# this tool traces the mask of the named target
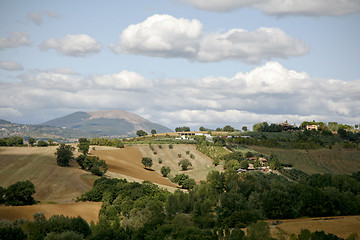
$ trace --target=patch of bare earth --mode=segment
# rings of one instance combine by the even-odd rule
[[[12,184],[21,181],[30,180],[35,186],[36,193],[34,194],[34,198],[42,203],[38,205],[26,206],[0,206],[0,219],[14,220],[20,218],[33,220],[32,215],[37,212],[44,212],[47,217],[57,214],[61,214],[69,216],[82,216],[86,221],[95,220],[96,222],[101,203],[75,203],[75,199],[91,189],[94,181],[97,178],[80,169],[74,162],[71,167],[61,167],[57,165],[55,155],[56,147],[0,147],[0,186],[7,187]],[[51,202],[60,204],[45,204]]]
[[[80,216],[86,220],[89,224],[91,221],[98,222],[98,214],[100,210],[102,202],[78,202],[76,203],[48,204],[35,205],[27,206],[0,206],[0,219],[6,219],[10,221],[13,221],[17,219],[22,219],[33,220],[33,214],[41,212],[45,214],[46,218],[48,218],[54,215],[61,215],[75,217]]]
[[[112,177],[121,177],[126,178],[129,180],[139,181],[144,180],[152,182],[161,186],[166,186],[176,188],[177,186],[168,179],[163,177],[158,172],[151,170],[145,169],[142,163],[141,163],[143,155],[137,146],[125,146],[125,148],[121,148],[105,147],[96,146],[96,151],[92,150],[90,154],[98,156],[101,160],[105,160],[108,166],[108,170],[106,174]]]

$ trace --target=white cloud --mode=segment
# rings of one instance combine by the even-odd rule
[[[143,90],[151,87],[151,83],[145,80],[144,77],[134,72],[124,70],[124,71],[121,72],[117,74],[105,75],[101,75],[95,76],[92,78],[94,86],[107,89],[128,90]]]
[[[0,68],[5,70],[14,71],[19,71],[24,70],[24,69],[21,63],[16,62],[12,61],[0,61]]]
[[[28,119],[36,118],[38,109],[50,109],[55,113],[57,108],[62,113],[65,108],[70,114],[72,109],[78,111],[102,110],[117,109],[137,112],[155,122],[163,123],[171,127],[184,125],[209,127],[230,124],[238,128],[244,125],[250,126],[255,123],[265,121],[272,123],[281,122],[287,120],[291,123],[314,120],[327,122],[334,121],[352,124],[360,122],[360,80],[346,81],[335,79],[315,79],[303,72],[288,69],[277,62],[269,62],[246,73],[240,72],[229,78],[211,76],[199,79],[170,79],[148,80],[137,73],[125,70],[114,74],[87,76],[77,73],[70,69],[55,69],[47,71],[31,72],[21,75],[21,82],[13,83],[0,83],[0,97],[1,107],[5,109],[14,109]],[[7,115],[0,114],[0,118],[7,119]]]
[[[31,44],[29,36],[29,34],[25,32],[11,32],[8,37],[6,37],[0,38],[0,50],[2,50],[8,48],[15,48],[21,46],[30,46]]]
[[[39,46],[41,50],[55,49],[59,53],[65,55],[77,57],[83,57],[100,52],[102,47],[103,46],[94,39],[86,34],[79,34],[77,35],[68,35],[58,40],[52,38],[45,41]]]
[[[56,18],[54,19],[59,18],[60,18],[60,14],[57,13],[52,11],[46,10],[44,13],[48,16],[52,18]]]
[[[309,47],[301,40],[293,38],[280,29],[276,28],[266,28],[262,27],[251,33],[242,29],[233,29],[223,34],[216,33],[205,36],[203,40],[197,57],[199,61],[210,62],[226,60],[237,60],[249,63],[258,63],[264,60],[269,60],[273,58],[286,58],[294,56],[300,56],[305,54],[309,51]]]
[[[197,19],[190,20],[182,18],[175,18],[169,15],[161,15],[155,14],[141,23],[128,26],[120,35],[120,41],[116,46],[112,43],[111,48],[118,53],[122,52],[132,54],[143,54],[151,56],[164,57],[180,57],[191,58],[196,54],[201,34],[202,25]]]
[[[309,52],[309,47],[301,40],[293,38],[280,29],[276,28],[260,28],[253,32],[249,32],[242,29],[232,29],[224,33],[216,33],[206,34],[201,32],[202,24],[196,19],[191,20],[180,18],[178,19],[168,15],[153,15],[141,23],[130,26],[123,31],[120,36],[120,40],[117,45],[111,44],[111,48],[118,53],[135,54],[169,58],[183,58],[205,62],[214,62],[226,60],[230,60],[241,61],[247,63],[257,63],[275,58],[285,58],[304,55]]]
[[[287,1],[281,0],[225,0],[221,1],[213,0],[184,0],[187,2],[197,8],[202,10],[220,12],[229,12],[240,8],[247,7],[258,9],[269,15],[281,16],[286,15],[322,16],[336,16],[352,14],[360,12],[360,2],[357,0],[291,0]]]

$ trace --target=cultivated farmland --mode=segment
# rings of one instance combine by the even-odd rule
[[[290,149],[270,148],[255,146],[248,146],[252,148],[257,151],[268,155],[272,153],[276,154],[279,158],[280,162],[292,164],[294,168],[299,169],[309,174],[323,173],[336,174],[350,174],[357,171],[360,171],[360,151],[355,149],[349,150],[345,149],[341,149],[337,144],[331,149],[307,150]]]

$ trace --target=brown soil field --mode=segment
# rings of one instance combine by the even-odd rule
[[[276,225],[272,225],[276,220],[269,220],[265,221],[270,224],[270,228],[272,236],[276,238],[277,237],[278,229],[284,230],[286,239],[290,239],[292,233],[299,234],[302,229],[308,229],[312,232],[319,231],[325,231],[323,232],[334,234],[342,238],[346,238],[352,233],[357,233],[360,237],[360,216],[335,216],[337,217],[314,218],[295,219],[285,220],[279,220]]]
[[[189,175],[189,177],[195,179],[198,184],[201,180],[205,180],[208,173],[213,170],[223,171],[223,167],[221,166],[214,167],[212,163],[214,161],[202,153],[196,150],[195,146],[187,144],[173,144],[173,149],[169,149],[168,144],[162,144],[160,149],[159,144],[153,144],[154,149],[157,153],[156,156],[150,148],[149,145],[144,144],[142,145],[137,145],[138,149],[139,149],[143,156],[149,157],[153,159],[153,164],[152,168],[157,172],[161,173],[161,166],[167,166],[171,168],[171,172],[168,177],[173,177],[177,174],[183,173]],[[188,159],[192,164],[187,171],[182,171],[180,166],[177,165],[179,161],[184,158]],[[193,159],[190,158],[190,154],[192,154],[196,157]],[[159,164],[159,159],[161,159],[163,163]],[[188,150],[190,153],[188,156],[186,153]],[[178,157],[178,154],[181,154],[181,158]]]
[[[18,181],[30,180],[35,185],[36,193],[34,194],[34,198],[42,203],[53,202],[57,202],[61,203],[68,202],[72,202],[82,194],[90,190],[94,181],[97,178],[83,171],[75,163],[70,167],[61,167],[57,165],[54,153],[56,152],[57,146],[52,147],[0,147],[0,186],[6,187]]]
[[[125,148],[118,148],[110,147],[96,146],[95,151],[91,150],[90,154],[98,156],[101,160],[105,160],[108,166],[108,171],[105,175],[113,176],[120,175],[124,176],[128,176],[134,179],[141,180],[146,180],[160,185],[164,185],[170,187],[176,188],[177,186],[168,179],[163,177],[158,172],[151,170],[145,169],[141,162],[143,156],[138,147],[139,146],[125,146]]]
[[[98,222],[98,214],[100,210],[102,202],[78,202],[76,203],[50,204],[46,204],[26,206],[0,206],[0,219],[6,219],[10,221],[13,221],[17,219],[24,219],[33,220],[33,214],[36,213],[41,212],[45,214],[46,218],[48,218],[54,215],[61,215],[75,217],[80,216],[85,219],[89,223],[91,221]]]

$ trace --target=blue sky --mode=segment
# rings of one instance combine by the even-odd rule
[[[351,124],[360,124],[360,30],[360,0],[259,0],[255,1],[241,0],[216,1],[212,0],[98,1],[38,1],[0,1],[0,118],[20,123],[39,123],[76,111],[91,111],[117,109],[136,113],[150,120],[173,128],[184,124],[196,130],[199,126],[216,127],[229,124],[237,128],[263,121],[300,123],[305,120],[334,121]]]

